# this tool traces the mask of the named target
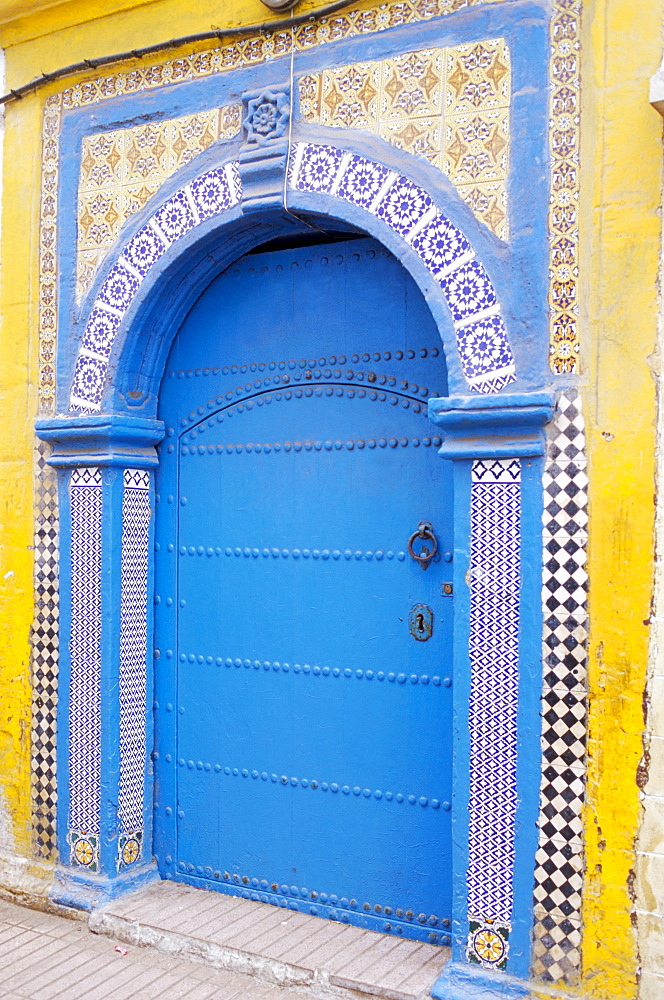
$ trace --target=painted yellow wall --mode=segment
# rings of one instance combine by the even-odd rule
[[[591,997],[629,1000],[636,996],[637,940],[631,917],[630,878],[634,863],[634,840],[641,812],[635,774],[642,755],[643,695],[646,679],[653,566],[656,404],[652,357],[657,345],[658,271],[661,228],[662,121],[648,103],[648,80],[661,62],[664,1],[650,0],[590,0],[585,4],[583,78],[581,241],[582,279],[582,325],[590,487],[590,724],[586,821],[587,873],[584,895],[584,993]]]

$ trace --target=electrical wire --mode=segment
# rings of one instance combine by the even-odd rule
[[[335,13],[357,2],[357,0],[336,0],[316,10],[301,14],[251,25],[212,30],[175,38],[144,47],[90,59],[86,59],[60,68],[49,73],[45,73],[23,85],[11,90],[0,98],[0,107],[17,100],[47,84],[65,77],[134,59],[140,59],[172,49],[202,41],[219,41],[231,37],[240,37],[255,33],[271,32],[290,27],[292,40],[294,29],[300,25]],[[291,56],[294,48],[291,44]]]

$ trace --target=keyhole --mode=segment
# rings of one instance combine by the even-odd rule
[[[425,631],[424,618],[423,614],[419,613],[417,616],[417,630],[421,632]]]

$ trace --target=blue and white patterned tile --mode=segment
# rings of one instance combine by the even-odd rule
[[[98,834],[100,827],[101,780],[101,646],[102,620],[101,585],[102,477],[100,468],[73,469],[70,480],[71,533],[71,620],[69,646],[70,660],[70,708],[69,769],[70,791],[69,826],[71,830]],[[81,843],[70,839],[72,864],[88,865],[93,861],[89,838],[81,838]]]
[[[101,401],[107,370],[107,362],[82,354],[77,358],[71,393],[71,400],[72,406],[86,405],[96,409]]]
[[[338,196],[365,209],[369,209],[384,183],[389,173],[388,168],[360,156],[353,154],[337,189]]]
[[[125,469],[122,514],[120,631],[120,757],[119,814],[124,834],[142,829],[144,806],[144,775],[146,756],[146,731],[145,726],[146,698],[147,611],[149,548],[149,533],[151,517],[150,472],[138,469]],[[120,855],[121,866],[126,866],[129,851],[137,845],[129,845]],[[140,849],[133,860],[140,857]]]
[[[470,389],[475,392],[483,394],[492,394],[498,392],[508,385],[512,383],[516,380],[516,376],[514,372],[507,372],[498,376],[484,380],[471,384]]]
[[[443,278],[440,283],[446,298],[455,323],[460,323],[476,314],[497,305],[497,296],[487,273],[483,266],[476,258],[466,263]]]
[[[227,175],[229,182],[229,186],[231,202],[231,207],[239,203],[242,197],[242,184],[239,166],[239,161],[236,160],[227,165]]]
[[[296,183],[297,190],[329,193],[333,186],[344,155],[344,151],[332,146],[307,144],[301,153]]]
[[[140,285],[140,279],[126,269],[121,260],[112,267],[97,296],[97,301],[123,313],[132,301]]]
[[[461,232],[442,215],[438,215],[419,232],[411,244],[434,278],[438,280],[441,273],[447,270],[457,260],[472,252],[472,248]]]
[[[133,237],[121,253],[119,260],[127,262],[132,268],[144,277],[165,252],[167,247],[163,240],[148,223]]]
[[[192,198],[202,221],[220,213],[230,208],[232,199],[225,168],[220,168],[205,173],[191,182],[190,187]]]
[[[152,216],[153,220],[166,240],[171,244],[178,240],[197,224],[189,200],[184,190],[179,190]]]
[[[484,380],[501,370],[513,365],[513,357],[502,318],[496,314],[462,327],[457,331],[457,341],[463,373],[467,380]]]
[[[375,209],[375,214],[382,219],[396,232],[406,237],[433,206],[433,202],[428,193],[404,176],[397,178],[384,195]]]
[[[97,305],[93,309],[87,322],[81,347],[103,357],[108,358],[118,329],[122,319],[118,314],[109,312]]]
[[[495,459],[473,461],[471,479],[470,634],[471,691],[469,708],[470,768],[468,910],[472,920],[510,921],[513,903],[513,874],[516,803],[517,718],[518,704],[521,510],[521,468],[518,460]]]

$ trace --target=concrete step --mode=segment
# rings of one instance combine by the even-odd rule
[[[450,956],[450,949],[383,934],[256,902],[163,880],[92,912],[89,922],[90,930],[137,946],[154,948],[158,951],[228,971],[256,977],[264,982],[290,988],[295,995],[302,989],[319,998],[379,997],[388,1000],[424,1000]]]

